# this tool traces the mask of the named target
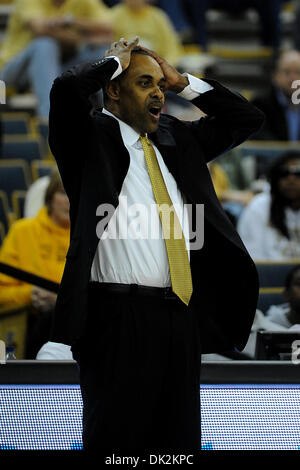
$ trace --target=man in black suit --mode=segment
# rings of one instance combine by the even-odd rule
[[[270,89],[256,96],[251,102],[265,113],[265,122],[260,131],[252,136],[252,139],[257,140],[300,141],[300,114],[299,95],[300,73],[300,52],[295,50],[290,50],[282,53],[276,62],[272,76],[272,81]]]
[[[83,444],[85,449],[100,451],[106,456],[113,452],[182,451],[198,451],[200,447],[200,423],[199,378],[201,353],[242,350],[247,341],[257,302],[258,284],[255,266],[216,197],[206,162],[246,140],[263,123],[263,114],[239,95],[229,91],[213,80],[200,80],[189,75],[181,74],[155,53],[139,47],[137,38],[129,42],[123,39],[113,44],[103,59],[96,63],[79,65],[55,80],[51,93],[50,130],[49,142],[57,163],[70,201],[71,239],[66,265],[58,296],[52,340],[72,345],[72,351],[80,367],[80,380],[83,399]],[[137,236],[138,230],[131,232],[137,217],[131,210],[137,202],[141,207],[138,225],[143,225],[149,214],[147,210],[154,207],[150,219],[154,227],[161,227],[156,204],[160,204],[157,194],[162,191],[169,196],[175,208],[185,241],[175,256],[170,246],[175,244],[174,237]],[[161,113],[166,89],[193,101],[208,116],[194,122],[185,122]],[[88,97],[102,88],[104,92],[104,109],[94,113]],[[204,235],[203,247],[199,233],[199,216]],[[203,225],[199,209],[204,204],[205,221]],[[124,229],[128,229],[128,236],[122,236]]]

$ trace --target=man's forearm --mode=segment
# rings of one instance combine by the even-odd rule
[[[82,41],[82,36],[76,31],[74,31],[69,29],[67,30],[63,28],[59,28],[61,29],[55,29],[53,30],[49,29],[46,34],[46,35],[55,39],[61,43],[63,44],[76,46],[78,44]]]
[[[52,37],[64,43],[77,43],[90,36],[94,38],[98,36],[105,35],[108,41],[112,32],[112,28],[110,24],[106,22],[93,21],[82,19],[74,19],[72,15],[66,15],[65,17],[53,18],[50,19],[46,18],[40,18],[29,20],[25,25],[32,31],[35,36],[47,36]]]

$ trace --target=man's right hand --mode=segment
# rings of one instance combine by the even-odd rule
[[[129,66],[131,57],[131,51],[138,45],[139,39],[140,38],[136,37],[129,42],[123,38],[122,38],[117,42],[112,43],[109,49],[105,52],[104,57],[114,56],[119,58],[122,68],[123,72]]]

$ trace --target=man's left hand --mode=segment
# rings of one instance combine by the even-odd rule
[[[187,77],[180,73],[164,59],[157,54],[157,53],[139,45],[138,47],[143,50],[151,54],[152,57],[157,61],[161,68],[164,74],[166,81],[166,89],[170,90],[176,93],[182,92],[185,87],[189,84]]]

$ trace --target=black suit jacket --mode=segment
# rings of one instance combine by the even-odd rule
[[[252,140],[264,140],[287,141],[289,140],[288,130],[288,126],[285,114],[285,109],[279,101],[277,95],[275,87],[271,87],[266,93],[255,97],[251,103],[265,113],[265,120],[264,124],[258,132],[252,135]]]
[[[257,273],[253,262],[232,225],[226,216],[216,196],[206,163],[221,153],[241,143],[260,127],[263,121],[263,114],[239,95],[231,92],[215,81],[206,80],[215,88],[192,101],[208,115],[195,122],[184,122],[167,115],[161,116],[158,130],[150,136],[158,147],[167,166],[189,203],[205,205],[205,236],[204,247],[200,250],[191,252],[191,266],[194,290],[189,307],[198,309],[203,337],[204,352],[232,350],[235,346],[241,350],[247,341],[256,307],[258,291]],[[99,221],[96,210],[100,204],[111,204],[117,208],[120,191],[129,166],[129,155],[123,143],[117,121],[99,111],[93,114],[89,98],[109,80],[118,65],[112,58],[96,63],[77,66],[56,79],[51,90],[50,130],[49,143],[57,162],[70,203],[71,231],[71,240],[57,302],[52,340],[73,345],[79,340],[84,330],[87,308],[87,297],[91,266],[99,240],[95,229]]]

